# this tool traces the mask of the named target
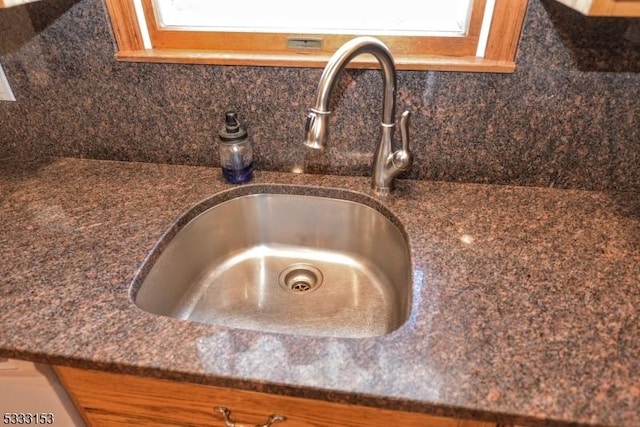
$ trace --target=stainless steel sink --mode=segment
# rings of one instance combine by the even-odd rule
[[[259,331],[311,336],[368,337],[385,335],[399,328],[409,316],[411,295],[411,267],[407,241],[393,215],[372,199],[353,192],[349,198],[359,197],[359,202],[345,200],[350,194],[344,191],[305,187],[248,185],[222,193],[202,202],[184,214],[155,247],[132,284],[132,299],[138,307],[150,313],[198,322]]]

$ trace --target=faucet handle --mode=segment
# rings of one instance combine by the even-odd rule
[[[411,166],[413,162],[413,157],[409,147],[409,135],[410,111],[403,111],[400,121],[400,125],[402,148],[394,152],[392,160],[395,167],[401,170],[408,170]]]

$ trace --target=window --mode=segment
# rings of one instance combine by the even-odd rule
[[[313,14],[305,14],[309,9],[292,0],[245,0],[234,2],[232,8],[210,0],[106,0],[118,44],[117,59],[136,61],[180,62],[243,65],[323,67],[330,56],[345,42],[358,35],[371,35],[380,39],[390,47],[399,69],[421,69],[510,72],[514,70],[514,58],[528,0],[440,0],[431,2],[404,0],[403,6],[393,9],[371,7],[371,0],[366,2],[325,0],[319,8],[329,13],[314,10]],[[355,66],[370,67],[378,63],[364,56],[357,59]],[[335,11],[338,7],[341,12],[337,18]],[[365,12],[367,17],[358,19]]]

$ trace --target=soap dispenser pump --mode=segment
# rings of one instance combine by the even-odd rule
[[[223,176],[227,182],[235,184],[249,182],[253,177],[253,157],[252,146],[245,128],[241,126],[236,112],[232,111],[225,112],[225,127],[219,131],[220,142],[219,147],[220,160]]]

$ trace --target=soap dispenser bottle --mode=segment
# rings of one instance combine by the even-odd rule
[[[223,176],[227,182],[236,184],[250,181],[253,177],[253,155],[252,146],[245,128],[240,125],[236,112],[232,111],[225,112],[225,127],[219,131],[220,142],[219,147],[220,159]]]

